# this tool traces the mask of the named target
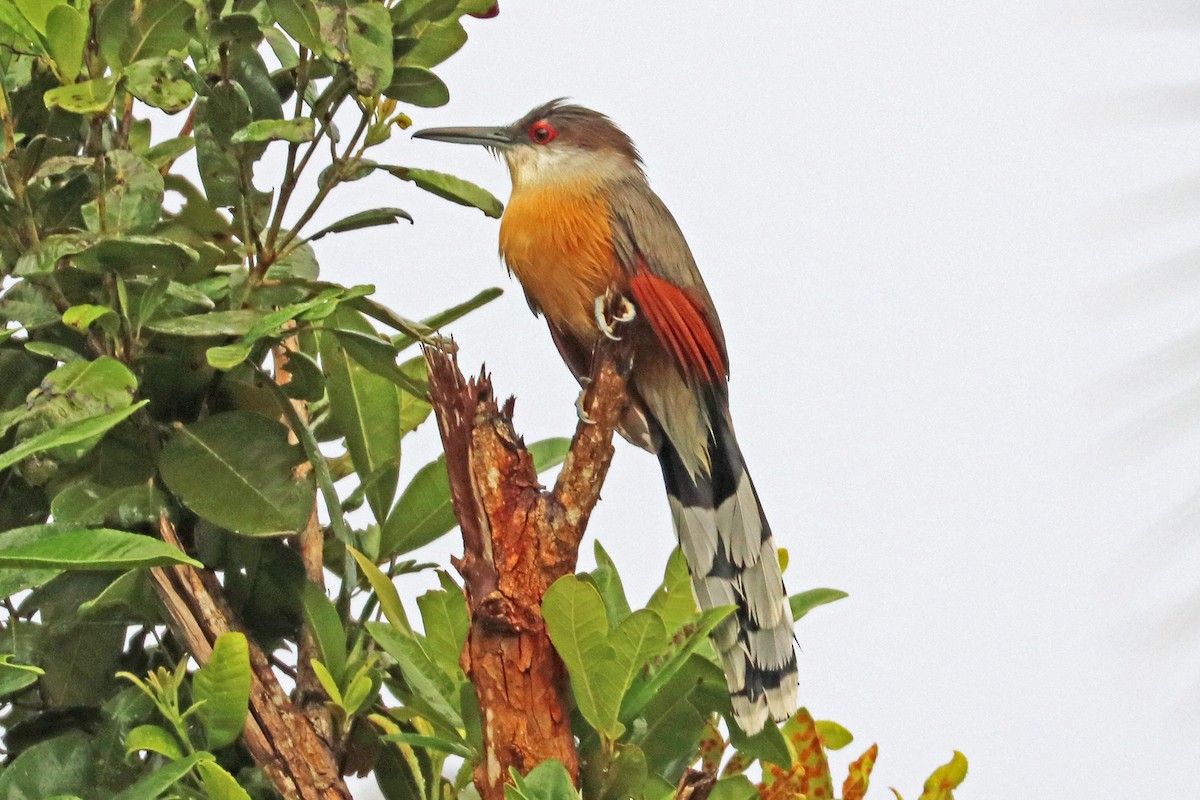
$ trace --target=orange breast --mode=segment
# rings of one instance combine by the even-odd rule
[[[592,313],[594,299],[612,286],[622,290],[622,272],[617,264],[612,244],[608,207],[601,192],[593,186],[558,184],[547,187],[516,188],[505,210],[500,231],[500,248],[502,256],[529,296],[551,322],[581,338],[589,338],[597,332]]]

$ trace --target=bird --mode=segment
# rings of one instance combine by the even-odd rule
[[[734,432],[729,408],[727,347],[717,311],[677,220],[650,186],[641,157],[630,137],[604,114],[559,98],[537,107],[516,122],[504,126],[427,128],[413,133],[414,138],[484,147],[507,162],[512,192],[501,219],[499,248],[503,261],[522,286],[531,310],[545,318],[555,345],[577,381],[587,382],[592,354],[604,338],[631,337],[632,365],[626,382],[629,404],[618,430],[629,442],[658,455],[677,537],[689,569],[693,593],[700,608],[737,607],[711,634],[726,676],[734,721],[749,736],[762,730],[768,717],[782,723],[797,710],[798,676],[792,617],[776,544]]]

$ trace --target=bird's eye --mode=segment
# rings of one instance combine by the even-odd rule
[[[534,123],[530,128],[530,137],[536,142],[540,144],[548,143],[558,135],[556,130],[547,120],[541,120]]]

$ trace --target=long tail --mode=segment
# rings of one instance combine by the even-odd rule
[[[689,566],[695,596],[702,609],[734,605],[738,610],[714,630],[712,637],[723,662],[735,718],[739,726],[750,736],[762,729],[768,716],[781,722],[795,712],[797,705],[797,662],[793,642],[793,622],[772,534],[730,425],[724,413],[712,413],[708,451],[711,468],[708,474],[690,475],[674,445],[664,436],[658,453],[681,548]]]

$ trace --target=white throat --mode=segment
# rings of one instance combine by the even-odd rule
[[[573,147],[539,146],[520,146],[502,151],[509,168],[514,188],[531,188],[559,184],[577,183],[584,180],[600,182],[617,179],[628,173],[629,166],[619,154],[606,150],[587,150]]]

